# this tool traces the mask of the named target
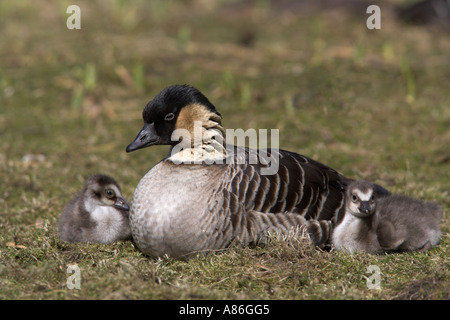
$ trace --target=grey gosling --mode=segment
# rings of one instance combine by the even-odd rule
[[[221,123],[222,117],[213,104],[197,89],[186,85],[174,85],[165,89],[146,105],[143,111],[144,126],[133,141],[126,148],[127,152],[156,145],[170,145],[170,150],[168,155],[148,171],[138,184],[134,192],[130,213],[130,221],[133,238],[139,249],[150,256],[168,256],[186,258],[198,253],[214,252],[236,244],[244,245],[265,242],[269,231],[285,233],[295,229],[302,229],[308,233],[314,243],[319,246],[329,244],[332,225],[338,213],[344,211],[344,193],[348,179],[329,167],[305,156],[284,150],[245,148],[226,143],[225,131]],[[381,192],[388,192],[380,187]],[[274,172],[268,172],[275,167]]]
[[[382,248],[387,251],[426,251],[439,244],[441,235],[440,224],[443,214],[442,206],[435,202],[425,202],[419,199],[409,197],[405,195],[393,195],[388,197],[376,200],[377,211],[380,211],[380,222],[377,232],[378,240]]]
[[[89,177],[80,193],[66,206],[59,222],[59,237],[63,240],[69,242],[88,242],[108,244],[116,241],[130,239],[131,237],[131,231],[129,223],[129,205],[122,195],[120,187],[114,179],[110,176],[97,174]]]
[[[364,251],[371,253],[379,253],[387,251],[425,251],[439,244],[441,234],[440,227],[440,222],[442,218],[442,208],[435,202],[428,202],[402,195],[392,195],[384,197],[377,196],[374,192],[374,183],[362,180],[357,180],[348,185],[346,201],[346,211],[344,219],[334,230],[332,238],[333,243],[337,249],[349,252]]]
[[[375,197],[373,193],[373,184],[369,182],[361,180],[357,180],[350,183],[347,188],[345,202],[345,214],[343,220],[333,229],[332,242],[335,248],[340,251],[344,251],[350,253],[357,251],[362,251],[370,253],[380,253],[383,251],[378,241],[377,232],[379,221],[379,215],[376,210]]]

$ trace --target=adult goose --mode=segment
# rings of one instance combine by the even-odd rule
[[[130,224],[134,240],[140,250],[151,256],[189,257],[195,254],[220,250],[235,244],[246,245],[265,241],[269,232],[288,232],[296,228],[306,230],[315,244],[320,246],[328,243],[333,223],[339,213],[343,213],[345,188],[349,180],[329,167],[307,157],[288,151],[271,149],[261,150],[226,145],[225,131],[221,124],[222,117],[211,102],[196,88],[185,85],[174,85],[165,89],[146,105],[143,111],[144,126],[133,141],[125,149],[129,152],[154,145],[167,145],[171,147],[168,155],[157,164],[141,179],[134,192],[130,214]]]

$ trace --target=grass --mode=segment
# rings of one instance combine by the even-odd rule
[[[441,30],[400,24],[390,13],[393,0],[382,6],[382,30],[369,30],[365,27],[366,13],[357,14],[345,9],[324,8],[320,11],[287,2],[254,1],[220,1],[206,6],[204,1],[187,2],[145,1],[78,1],[82,15],[81,30],[68,30],[65,24],[69,2],[25,1],[0,3],[0,178],[0,299],[449,299],[449,228],[448,211],[450,207],[450,99],[448,95],[448,34]],[[126,197],[130,200],[139,179],[168,152],[167,147],[155,147],[130,154],[125,153],[124,148],[136,135],[142,124],[141,112],[146,102],[166,86],[174,83],[194,85],[204,92],[223,115],[225,128],[280,129],[280,147],[313,157],[348,176],[373,180],[393,191],[439,202],[444,208],[442,244],[428,252],[381,255],[347,254],[317,250],[301,239],[273,237],[268,245],[248,248],[233,248],[210,256],[181,261],[168,258],[152,259],[139,252],[132,242],[119,242],[111,245],[71,244],[60,241],[57,236],[57,221],[64,207],[81,187],[88,176],[99,172],[112,175],[121,185]],[[75,264],[81,269],[81,289],[68,290],[68,266]],[[377,265],[381,271],[381,290],[368,290],[369,265]]]

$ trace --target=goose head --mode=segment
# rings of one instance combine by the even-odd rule
[[[351,182],[349,185],[347,191],[346,197],[346,201],[347,211],[353,215],[357,217],[362,218],[368,217],[374,214],[376,207],[375,197],[374,192],[374,185],[369,182],[361,180]]]
[[[134,140],[126,147],[126,151],[129,152],[155,145],[169,145],[173,147],[179,143],[182,139],[181,135],[174,134],[177,129],[181,129],[186,130],[193,135],[195,122],[201,121],[203,131],[210,129],[216,129],[223,135],[224,131],[221,125],[221,116],[212,103],[197,89],[193,87],[185,85],[173,85],[162,90],[154,99],[147,103],[143,111],[143,115],[144,125]]]

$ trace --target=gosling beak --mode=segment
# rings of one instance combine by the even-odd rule
[[[131,142],[126,148],[126,152],[130,152],[147,147],[157,144],[159,143],[160,137],[156,132],[155,128],[154,123],[145,123],[143,127],[136,137],[133,142]]]
[[[121,198],[122,197],[117,197],[117,198],[114,204],[114,207],[120,210],[128,211],[130,208],[128,204],[125,199]]]
[[[359,208],[360,212],[367,214],[369,214],[371,211],[370,201],[362,201],[360,202],[360,206]]]

